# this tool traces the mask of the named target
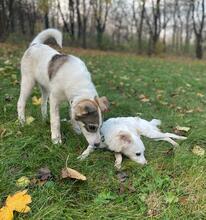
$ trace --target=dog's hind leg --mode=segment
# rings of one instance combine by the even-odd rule
[[[34,88],[35,82],[34,80],[30,75],[22,74],[21,83],[20,94],[17,105],[18,116],[19,122],[23,124],[25,121],[25,110],[26,102],[31,93],[33,86]]]
[[[41,95],[41,111],[43,120],[45,120],[47,117],[47,104],[49,95],[49,91],[48,93],[47,89],[40,85]]]
[[[170,133],[163,133],[159,131],[151,131],[145,135],[143,135],[149,138],[153,139],[157,141],[161,140],[166,141],[170,143],[174,146],[176,146],[179,144],[177,143],[173,140],[171,138],[184,140],[188,138],[181,136],[180,136]]]
[[[161,138],[157,138],[153,139],[156,141],[163,140],[161,141],[166,141],[170,143],[174,146],[178,146],[178,143],[171,139],[172,138],[167,137],[163,137]]]

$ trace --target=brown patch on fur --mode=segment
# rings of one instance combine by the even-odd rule
[[[131,142],[131,138],[130,134],[123,131],[121,132],[119,132],[119,139],[125,143],[130,144]]]
[[[75,111],[75,119],[84,123],[85,125],[90,124],[95,124],[99,125],[99,120],[98,107],[96,103],[91,100],[87,99],[86,99],[84,100],[83,100],[78,103],[77,104],[74,109]]]
[[[49,79],[51,80],[56,74],[61,66],[66,62],[67,62],[69,57],[67,55],[61,54],[55,54],[51,59],[49,62],[48,67],[48,71]]]

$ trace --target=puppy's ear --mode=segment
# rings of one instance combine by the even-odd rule
[[[132,141],[131,135],[129,133],[125,132],[119,132],[119,135],[118,136],[121,142],[125,144],[130,144]]]
[[[109,101],[108,100],[105,96],[101,97],[97,97],[96,95],[95,100],[96,102],[100,108],[100,109],[102,112],[106,112],[109,111]]]
[[[97,107],[91,102],[84,100],[86,101],[82,101],[75,106],[75,112],[76,118],[81,117],[83,116],[97,111]]]

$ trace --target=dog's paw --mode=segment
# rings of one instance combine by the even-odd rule
[[[121,168],[121,164],[119,163],[115,163],[114,167],[118,170],[122,169]]]
[[[52,141],[52,143],[56,145],[57,144],[62,144],[62,142],[61,138],[53,138]]]
[[[88,154],[83,154],[85,153],[82,154],[76,158],[79,160],[85,160],[88,156]]]
[[[25,118],[18,118],[18,123],[22,126],[24,126],[26,122]]]

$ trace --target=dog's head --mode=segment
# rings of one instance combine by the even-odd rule
[[[139,136],[135,135],[128,131],[121,131],[113,138],[112,143],[114,145],[116,145],[115,149],[119,152],[121,152],[132,160],[138,163],[143,165],[147,163],[146,158],[145,160],[144,153],[145,149],[144,145]]]
[[[83,134],[90,145],[98,147],[100,143],[101,139],[100,133],[100,129],[102,125],[102,112],[108,111],[109,103],[106,97],[95,97],[95,99],[94,100],[90,99],[85,99],[80,101],[76,103],[73,109],[73,114],[74,118],[77,122]]]

